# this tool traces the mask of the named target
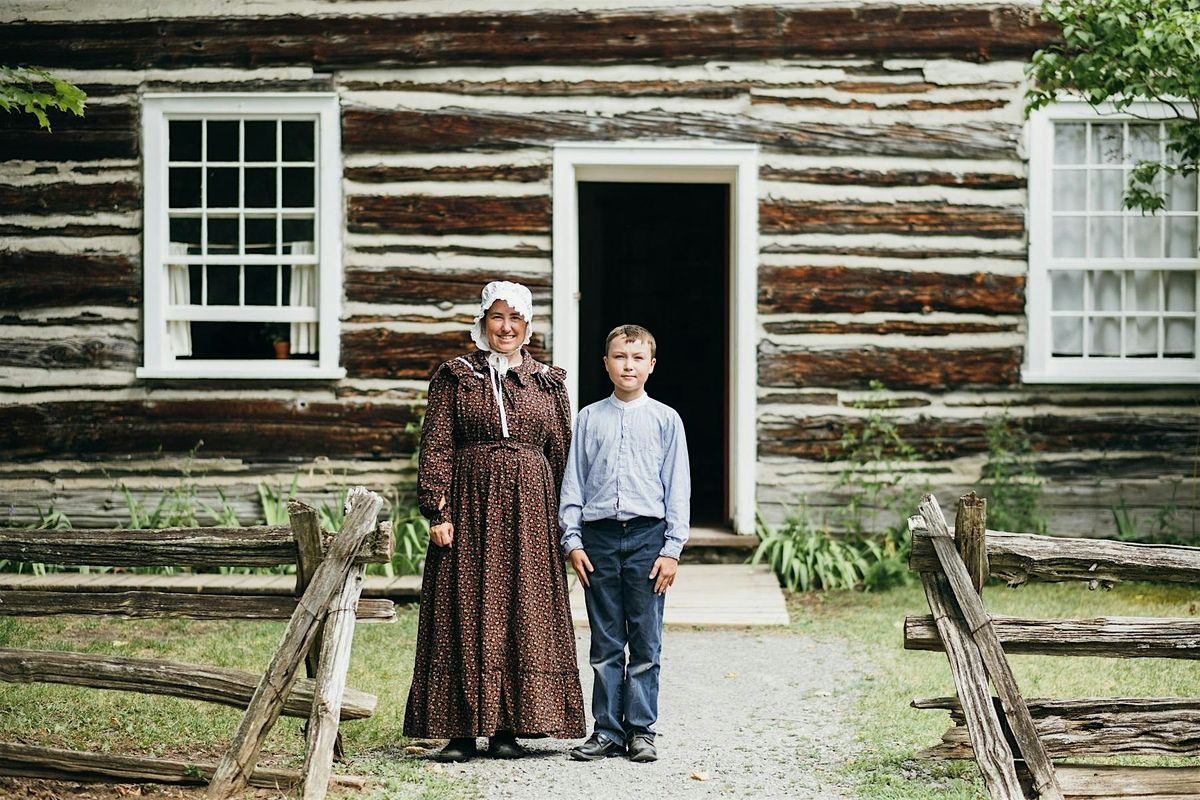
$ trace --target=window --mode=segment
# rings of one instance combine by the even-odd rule
[[[1165,156],[1165,124],[1153,120],[1166,116],[1153,104],[1144,104],[1125,115],[1098,113],[1082,102],[1064,102],[1034,114],[1030,126],[1030,266],[1027,301],[1029,338],[1024,379],[1031,382],[1200,383],[1197,331],[1197,283],[1200,276],[1197,176],[1160,176],[1158,190],[1165,195],[1166,208],[1152,215],[1123,208],[1123,195],[1132,166],[1141,161]]]
[[[204,95],[146,95],[143,107],[145,203],[144,219],[145,359],[139,378],[338,378],[345,372],[338,368],[338,321],[341,290],[341,220],[339,120],[335,95]]]

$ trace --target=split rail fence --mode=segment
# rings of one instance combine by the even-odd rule
[[[1017,587],[1029,581],[1086,581],[1092,589],[1134,579],[1200,584],[1200,548],[1018,534],[986,530],[986,502],[972,492],[959,500],[954,533],[950,531],[937,500],[927,494],[909,524],[913,544],[910,567],[920,574],[931,614],[905,619],[904,644],[908,650],[944,650],[949,660],[957,697],[913,700],[914,708],[950,710],[954,725],[943,735],[941,743],[922,754],[934,758],[975,758],[991,799],[1134,797],[1161,800],[1200,798],[1200,768],[1131,766],[1053,763],[1059,758],[1132,755],[1191,757],[1200,755],[1200,698],[1024,699],[1005,656],[1009,653],[1127,658],[1200,659],[1200,620],[1129,617],[1086,619],[1028,619],[989,614],[982,603],[982,589],[989,574]]]
[[[0,591],[0,616],[99,615],[132,618],[179,618],[289,621],[264,674],[166,661],[71,653],[0,648],[0,680],[15,683],[54,683],[202,700],[246,709],[228,750],[218,762],[182,761],[74,751],[16,743],[0,743],[1,775],[80,781],[157,782],[208,786],[208,798],[222,799],[242,791],[249,785],[300,791],[305,799],[323,799],[330,785],[363,786],[361,777],[333,775],[332,764],[339,746],[339,721],[370,717],[376,706],[375,696],[345,687],[355,621],[394,622],[393,601],[360,599],[365,564],[391,561],[393,544],[391,524],[376,522],[383,500],[360,486],[347,495],[347,513],[340,534],[323,533],[315,510],[294,500],[289,505],[290,526],[141,530],[54,530],[0,529],[0,559],[91,567],[265,567],[296,564],[296,597],[197,594],[180,591],[126,591],[106,580],[94,592],[78,586],[67,593],[33,581],[19,589]],[[304,770],[256,769],[260,747],[280,715],[307,718]],[[309,678],[298,677],[303,664]]]

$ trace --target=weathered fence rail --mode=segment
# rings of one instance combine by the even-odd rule
[[[1200,755],[1200,698],[1143,698],[1024,699],[1008,665],[1007,653],[1128,658],[1200,659],[1200,620],[1120,617],[1085,619],[1027,619],[988,614],[982,603],[983,584],[990,574],[1016,587],[1031,580],[1054,581],[1081,580],[1093,588],[1121,581],[1146,580],[1200,583],[1200,548],[1035,536],[986,530],[986,503],[972,493],[960,499],[953,536],[935,499],[928,494],[909,523],[913,544],[910,567],[920,573],[931,614],[907,616],[904,626],[905,648],[946,652],[958,696],[913,700],[914,708],[949,710],[952,724],[940,744],[921,753],[931,758],[975,758],[992,800],[1021,800],[1027,797],[1062,798],[1130,797],[1183,799],[1200,797],[1200,768],[1054,764],[1054,758],[1143,755],[1187,757]]]
[[[393,541],[390,523],[375,523],[383,499],[360,487],[348,493],[346,519],[338,535],[321,532],[314,509],[294,501],[289,504],[290,526],[262,526],[242,529],[94,530],[43,531],[0,529],[0,558],[82,566],[187,566],[192,567],[296,565],[296,596],[190,594],[178,591],[119,591],[106,584],[91,592],[84,581],[69,591],[44,590],[35,579],[0,591],[0,617],[81,614],[144,618],[183,617],[202,619],[288,620],[282,640],[263,675],[228,669],[155,660],[0,648],[0,681],[15,683],[53,683],[188,698],[248,709],[225,756],[217,763],[189,762],[65,750],[14,743],[0,743],[1,775],[82,780],[142,781],[209,785],[209,798],[227,798],[250,785],[302,790],[304,798],[321,799],[331,785],[362,786],[363,778],[332,775],[340,721],[368,717],[375,711],[375,696],[345,687],[355,621],[395,621],[391,600],[360,600],[365,564],[391,561]],[[308,718],[304,770],[259,769],[256,765],[262,741],[280,715]]]

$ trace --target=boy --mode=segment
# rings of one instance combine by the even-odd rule
[[[591,634],[590,663],[595,673],[592,706],[595,728],[590,738],[569,752],[573,759],[591,761],[627,752],[633,762],[656,761],[655,738],[664,594],[675,578],[679,556],[689,534],[690,473],[683,423],[676,411],[646,395],[644,386],[656,363],[656,341],[647,329],[634,324],[616,327],[606,338],[604,364],[615,390],[611,396],[579,411],[561,492],[559,517],[562,548],[583,586]]]

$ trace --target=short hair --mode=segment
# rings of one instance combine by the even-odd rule
[[[656,359],[656,340],[649,330],[639,325],[631,324],[617,326],[609,333],[605,342],[605,354],[606,356],[612,341],[623,337],[626,342],[644,341],[649,345],[651,357]]]

